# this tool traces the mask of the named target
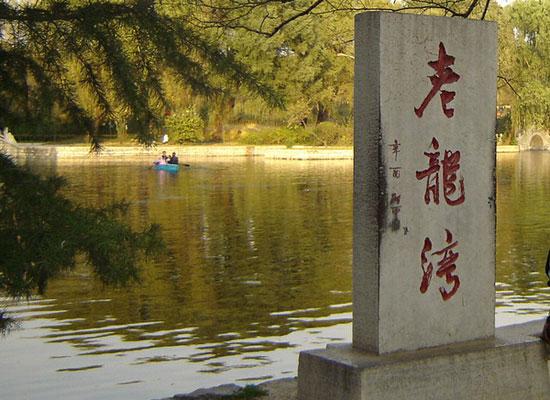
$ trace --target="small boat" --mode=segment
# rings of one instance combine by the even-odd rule
[[[178,172],[180,167],[179,164],[165,164],[155,163],[152,167],[156,170],[162,170],[172,172]]]

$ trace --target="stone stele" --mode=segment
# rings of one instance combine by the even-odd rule
[[[391,13],[366,13],[357,16],[355,36],[355,87],[353,307],[353,347],[381,354],[404,350],[413,350],[494,336],[495,280],[495,132],[497,49],[496,24],[482,21]]]

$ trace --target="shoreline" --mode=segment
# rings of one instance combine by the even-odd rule
[[[420,351],[441,349],[444,353],[455,354],[446,361],[450,363],[455,362],[459,354],[475,355],[478,359],[485,352],[490,351],[493,355],[496,350],[506,349],[508,354],[513,355],[519,346],[525,349],[528,345],[538,349],[533,354],[538,354],[539,366],[546,363],[550,371],[550,346],[544,344],[541,335],[546,318],[536,318],[529,321],[496,327],[492,338],[471,341],[477,345],[469,349],[464,350],[463,344],[457,343],[404,353],[413,354]],[[282,378],[266,381],[253,386],[266,394],[253,395],[245,398],[263,400],[297,400],[298,394],[298,377]],[[243,387],[231,383],[208,388],[199,389],[191,393],[179,394],[161,400],[199,400],[244,399],[237,394]],[[413,357],[412,362],[422,363],[427,359],[422,357],[417,358]],[[440,354],[428,356],[435,358],[442,358]],[[500,365],[501,361],[495,361],[495,366]],[[381,359],[392,355],[380,355]],[[547,355],[544,354],[546,348]],[[453,351],[452,346],[456,347]],[[410,360],[404,362],[411,362]]]
[[[253,392],[260,392],[256,394],[252,393],[246,396],[239,395],[245,387],[233,383],[229,383],[207,388],[198,389],[193,392],[184,394],[176,394],[170,397],[155,400],[219,400],[226,399],[228,400],[235,399],[280,400],[297,400],[298,384],[298,377],[282,378],[270,380],[258,384],[250,385],[254,389]]]
[[[38,143],[23,144],[0,142],[0,147],[18,161],[23,162],[40,159],[59,162],[72,161],[89,161],[100,162],[149,160],[158,158],[161,151],[169,153],[176,152],[181,159],[191,159],[197,157],[259,157],[276,160],[353,160],[353,147],[335,147],[295,146],[289,148],[283,145],[256,146],[249,145],[161,145],[147,148],[142,146],[112,145],[107,146],[98,154],[90,153],[90,145],[50,145]],[[517,145],[511,146],[497,146],[496,153],[516,153],[520,151]]]

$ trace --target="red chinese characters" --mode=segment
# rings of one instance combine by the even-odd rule
[[[439,257],[437,264],[438,268],[435,275],[440,278],[445,278],[445,282],[451,286],[449,290],[443,286],[439,286],[439,291],[444,301],[451,299],[460,287],[460,280],[458,276],[453,274],[456,269],[456,262],[459,257],[457,249],[458,241],[453,241],[453,234],[445,228],[446,236],[445,240],[446,246],[439,250],[433,251],[432,241],[426,236],[421,253],[421,263],[423,274],[420,289],[420,293],[426,293],[429,287],[433,273],[434,266],[428,257]]]
[[[461,77],[449,67],[454,64],[455,58],[447,54],[444,45],[440,41],[439,48],[439,55],[437,60],[435,61],[428,62],[428,65],[436,71],[436,75],[429,76],[432,86],[432,88],[422,103],[419,108],[414,108],[415,113],[419,118],[422,117],[425,109],[437,92],[441,90],[440,96],[443,113],[449,118],[453,117],[454,113],[454,108],[448,108],[447,106],[454,98],[457,92],[442,90],[441,89],[443,85],[457,82]]]
[[[439,206],[441,201],[450,206],[459,206],[465,202],[465,193],[464,180],[460,172],[461,168],[461,152],[458,150],[440,149],[440,142],[433,136],[429,149],[423,153],[427,160],[427,167],[416,171],[416,180],[425,182],[425,186],[423,198],[426,205],[433,204]],[[459,255],[458,249],[459,245],[458,240],[454,239],[450,229],[445,229],[444,243],[440,246],[429,237],[425,237],[421,249],[420,258],[422,273],[419,291],[424,294],[428,291],[434,273],[439,278],[444,279],[439,288],[439,292],[444,302],[450,299],[458,292],[460,285],[460,278],[456,272]],[[417,117],[421,118],[432,99],[439,93],[443,113],[448,118],[452,118],[455,110],[448,105],[455,99],[456,92],[443,90],[443,86],[457,82],[461,78],[451,67],[455,61],[455,57],[448,55],[444,45],[440,42],[437,60],[427,63],[436,73],[429,77],[432,87],[418,108],[413,108]],[[447,225],[447,221],[440,221]]]
[[[460,151],[455,151],[445,150],[442,161],[440,161],[439,143],[435,137],[432,139],[431,146],[434,152],[424,152],[424,155],[428,157],[428,168],[420,171],[416,171],[416,180],[426,179],[426,187],[424,197],[424,202],[428,205],[432,200],[437,206],[440,201],[440,172],[442,182],[443,192],[443,196],[447,204],[453,206],[460,205],[465,201],[464,180],[462,176],[457,180],[457,173],[460,168]]]

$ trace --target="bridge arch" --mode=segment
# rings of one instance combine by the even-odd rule
[[[539,130],[531,129],[523,132],[518,138],[518,143],[520,151],[537,150],[543,150],[550,151],[550,133],[543,130]]]
[[[529,143],[529,149],[532,150],[544,150],[544,144],[543,140],[541,136],[537,134],[536,134],[532,136]]]

